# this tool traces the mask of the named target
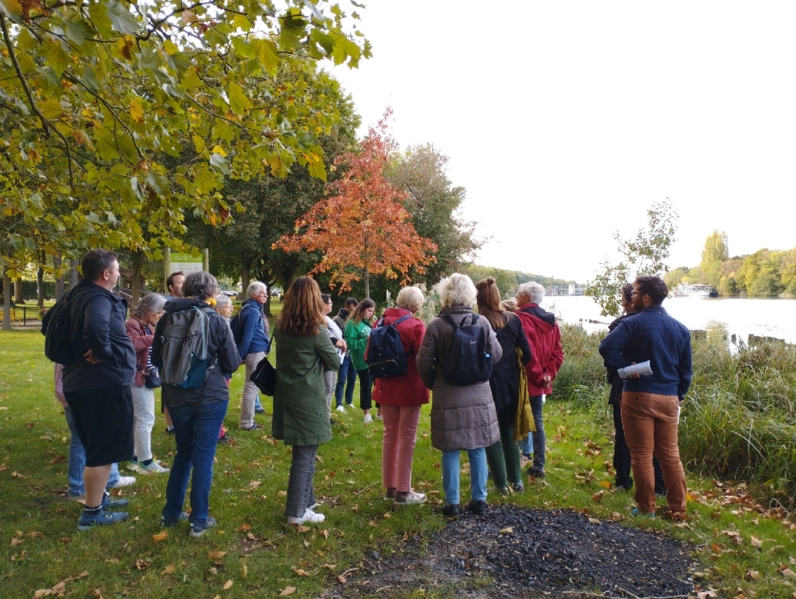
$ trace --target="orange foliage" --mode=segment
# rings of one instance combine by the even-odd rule
[[[401,277],[401,284],[409,283],[408,272],[413,266],[418,273],[424,273],[424,266],[434,260],[432,253],[437,249],[434,243],[418,235],[404,206],[408,195],[388,183],[383,173],[388,160],[391,141],[386,134],[386,120],[392,112],[389,108],[376,128],[371,127],[367,136],[361,143],[361,152],[343,154],[334,161],[336,169],[345,170],[345,175],[327,186],[326,196],[296,221],[294,234],[282,236],[272,247],[286,252],[321,251],[324,256],[311,272],[331,272],[330,284],[340,284],[343,291],[350,289],[350,283],[364,278],[368,287],[369,275],[384,275],[391,280]]]

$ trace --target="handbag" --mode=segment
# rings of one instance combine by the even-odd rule
[[[523,353],[519,348],[515,348],[518,368],[518,401],[514,431],[514,440],[519,441],[525,439],[529,433],[536,431],[535,423],[533,416],[529,398],[527,373],[521,359]]]
[[[162,380],[160,376],[158,368],[155,366],[153,366],[145,372],[145,378],[144,383],[145,387],[152,389],[159,388],[162,384]]]
[[[264,357],[258,364],[251,376],[251,380],[260,390],[264,394],[268,396],[273,396],[274,394],[276,379],[276,371],[273,365],[271,365],[267,357]]]

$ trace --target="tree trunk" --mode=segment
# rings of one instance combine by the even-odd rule
[[[369,276],[369,271],[367,266],[366,264],[364,271],[364,275],[363,277],[365,289],[365,298],[370,298],[369,284],[370,274]]]
[[[11,330],[11,313],[12,282],[11,278],[4,273],[3,282],[3,324],[2,329],[7,331]]]
[[[79,274],[77,270],[79,263],[78,259],[72,259],[70,263],[71,267],[69,273],[69,288],[72,289],[78,284],[79,280]]]
[[[133,305],[137,304],[141,296],[141,289],[144,287],[142,273],[144,262],[144,257],[142,252],[138,251],[131,252],[131,265],[132,269],[131,282],[132,304]]]
[[[245,295],[250,281],[251,260],[244,257],[241,263],[241,271],[240,275],[242,288],[242,295]],[[244,297],[243,300],[248,299]]]
[[[23,287],[22,282],[22,278],[17,278],[14,282],[14,304],[24,304]]]
[[[39,307],[43,307],[45,291],[44,283],[43,278],[44,271],[43,267],[46,262],[46,254],[42,251],[40,254],[40,258],[39,267],[37,270],[37,303]]]
[[[55,298],[57,302],[64,296],[65,292],[65,284],[64,277],[65,276],[61,275],[56,278],[55,283]],[[57,271],[61,267],[62,263],[62,258],[60,254],[56,254],[53,259],[54,267]]]

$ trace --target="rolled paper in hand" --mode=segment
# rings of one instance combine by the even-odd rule
[[[650,361],[648,360],[643,362],[631,365],[618,369],[619,378],[625,379],[634,374],[638,374],[644,376],[653,374],[650,365]]]

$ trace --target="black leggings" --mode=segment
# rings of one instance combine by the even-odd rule
[[[360,408],[363,410],[369,410],[372,406],[372,384],[373,382],[370,373],[368,369],[356,371],[359,378],[360,388]]]

